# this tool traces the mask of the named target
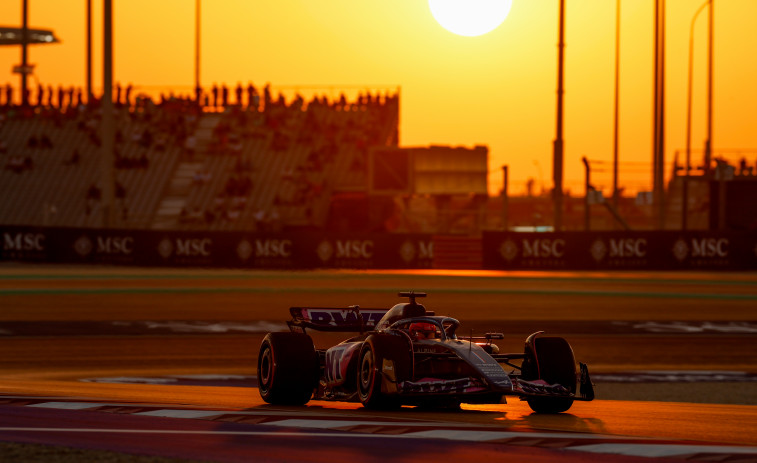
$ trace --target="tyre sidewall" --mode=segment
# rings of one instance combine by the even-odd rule
[[[274,404],[284,404],[301,405],[308,402],[317,384],[319,366],[312,339],[307,335],[300,333],[283,333],[268,333],[262,342],[258,358],[258,370],[259,392],[264,401]]]

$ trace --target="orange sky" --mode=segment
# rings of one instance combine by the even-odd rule
[[[204,0],[202,7],[202,51],[201,80],[203,84],[248,82],[282,88],[324,86],[401,88],[401,142],[402,146],[486,144],[490,149],[490,193],[501,188],[501,165],[510,165],[511,194],[522,194],[528,177],[548,189],[552,183],[552,145],[555,129],[558,0],[514,0],[509,16],[498,29],[479,37],[459,37],[440,27],[431,15],[426,0]],[[566,0],[565,188],[583,194],[583,157],[603,162],[592,175],[593,183],[610,195],[612,169],[615,0]],[[150,90],[166,86],[185,92],[194,84],[194,0],[115,0],[114,79]],[[747,157],[752,165],[757,161],[757,61],[753,53],[757,46],[757,0],[715,0],[714,150],[754,149]],[[651,188],[653,0],[623,0],[621,29],[620,184],[632,192]],[[31,83],[85,85],[85,0],[29,0],[29,26],[53,28],[63,44],[31,47],[29,59],[37,67]],[[705,0],[668,0],[666,161],[685,148],[686,101],[689,28],[693,14]],[[700,151],[706,134],[706,10],[696,23],[692,147]],[[9,70],[21,61],[19,47],[1,47],[0,52],[0,85],[9,82],[17,86],[20,79]],[[101,86],[101,1],[95,0],[95,86]],[[21,0],[3,0],[0,25],[20,26]]]

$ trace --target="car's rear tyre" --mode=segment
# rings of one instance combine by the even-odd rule
[[[529,358],[523,363],[523,378],[527,380],[540,379],[551,385],[560,384],[572,393],[576,393],[576,380],[575,359],[571,346],[564,338],[556,337],[535,337],[534,346],[536,360]],[[538,413],[559,413],[569,410],[573,403],[573,398],[563,397],[528,397],[527,401],[531,409]]]
[[[382,371],[384,360],[391,360],[394,366],[395,378],[397,382],[409,377],[410,365],[410,346],[406,340],[398,336],[380,334],[368,336],[361,349],[358,359],[357,374],[357,385],[359,398],[364,407],[371,409],[397,409],[401,404],[396,394],[384,394],[381,389],[382,377]]]
[[[271,404],[288,405],[303,405],[309,401],[318,381],[318,360],[312,340],[307,334],[282,332],[280,333],[268,333],[262,341],[258,358],[257,371],[259,392],[264,401]]]

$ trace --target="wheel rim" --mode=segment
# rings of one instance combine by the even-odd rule
[[[272,378],[273,370],[273,366],[272,355],[270,347],[266,346],[260,357],[259,378],[260,382],[260,386],[263,390],[267,390],[270,386]]]
[[[364,395],[368,395],[370,391],[373,380],[374,369],[374,365],[372,353],[370,349],[367,349],[363,356],[361,361],[360,378],[361,390]]]

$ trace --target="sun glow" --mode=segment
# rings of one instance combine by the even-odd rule
[[[478,36],[489,32],[495,29],[506,19],[512,4],[512,0],[429,0],[429,5],[432,15],[440,25],[449,31],[462,36]]]

